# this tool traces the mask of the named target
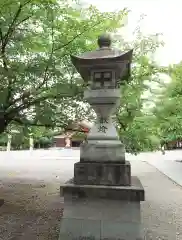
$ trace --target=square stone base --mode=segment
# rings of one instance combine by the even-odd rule
[[[119,186],[124,185],[122,186],[127,186],[131,184],[131,167],[129,162],[128,161],[124,163],[111,163],[113,162],[108,163],[104,163],[100,162],[96,163],[96,162],[92,163],[86,162],[81,162],[75,163],[74,168],[74,183],[80,185],[84,184],[85,185],[102,185]]]
[[[104,200],[100,199],[96,200],[86,199],[73,199],[67,195],[64,201],[64,215],[61,221],[59,240],[78,240],[82,239],[87,240],[124,240],[140,240],[142,235],[141,231],[141,227],[140,206],[140,202],[134,202],[111,200]]]

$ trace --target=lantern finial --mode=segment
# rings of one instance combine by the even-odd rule
[[[111,44],[111,38],[109,34],[103,34],[99,36],[98,39],[98,44],[100,48],[110,48]]]

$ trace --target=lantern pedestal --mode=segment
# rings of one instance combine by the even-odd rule
[[[73,179],[69,181],[60,188],[62,196],[64,196],[64,215],[61,221],[60,235],[59,240],[76,240],[81,239],[98,240],[102,239],[139,240],[141,239],[141,228],[140,224],[141,220],[140,213],[140,201],[144,201],[144,191],[142,186],[137,177],[131,177],[131,186],[117,186],[95,185],[81,185],[75,184]]]

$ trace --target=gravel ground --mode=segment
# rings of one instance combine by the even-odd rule
[[[27,182],[16,181],[10,183],[9,180],[3,180],[1,183],[0,193],[0,197],[5,199],[5,203],[0,209],[0,240],[57,240],[59,235],[59,224],[62,213],[62,205],[61,200],[58,193],[59,189],[59,184],[57,183],[53,184],[49,183],[46,184],[42,182],[27,181]]]
[[[59,185],[60,179],[46,183],[42,181],[24,180],[16,180],[13,176],[10,178],[2,178],[0,182],[0,197],[5,199],[5,204],[0,209],[0,240],[57,240],[59,233],[59,226],[62,213],[62,203],[59,194]],[[139,177],[145,189],[146,195],[146,201],[141,203],[142,211],[142,222],[146,240],[182,240],[182,189],[157,170],[152,166],[145,162],[137,161],[132,161],[132,174]]]

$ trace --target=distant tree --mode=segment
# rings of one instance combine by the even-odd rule
[[[169,67],[168,72],[169,70],[169,75],[171,78],[171,80],[167,86],[164,90],[156,105],[156,106],[153,110],[154,113],[156,117],[156,124],[158,127],[158,131],[162,142],[168,142],[176,140],[181,140],[182,138],[182,62],[178,63],[180,64],[176,64]]]
[[[134,48],[134,52],[131,71],[131,77],[125,85],[121,86],[121,103],[117,113],[116,120],[120,137],[124,141],[127,151],[136,153],[142,151],[146,151],[155,150],[160,144],[156,126],[154,122],[155,117],[152,112],[152,107],[156,105],[154,104],[161,94],[161,89],[165,88],[164,77],[163,79],[162,74],[166,74],[169,70],[157,64],[154,60],[154,54],[158,48],[164,44],[159,39],[158,34],[146,36],[143,36],[139,29],[137,29],[135,35],[136,33],[136,39],[130,43],[126,43],[123,39],[123,50]],[[148,109],[145,108],[148,104]]]

